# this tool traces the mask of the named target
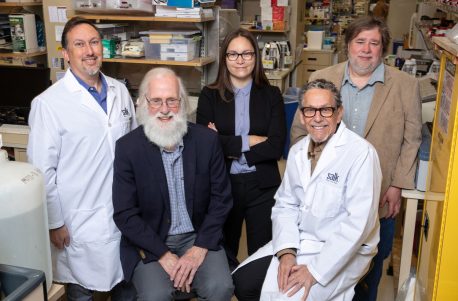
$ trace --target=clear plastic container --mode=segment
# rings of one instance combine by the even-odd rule
[[[144,44],[145,54],[145,58],[149,59],[166,60],[185,61],[189,61],[194,59],[199,56],[199,52],[200,42],[193,38],[170,39],[170,43],[164,43],[163,41],[156,43],[148,37],[143,36],[145,37],[141,37]]]

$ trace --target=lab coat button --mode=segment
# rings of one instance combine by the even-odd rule
[[[112,126],[111,123],[108,123],[108,127],[111,127]]]

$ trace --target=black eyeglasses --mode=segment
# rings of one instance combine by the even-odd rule
[[[243,60],[247,61],[252,59],[254,57],[255,53],[254,51],[250,51],[248,52],[239,53],[235,52],[230,52],[226,53],[226,56],[229,61],[235,61],[241,56]]]
[[[331,117],[334,113],[337,108],[333,107],[324,107],[320,108],[306,107],[301,107],[300,110],[304,116],[305,117],[310,118],[315,116],[317,111],[319,111],[321,116],[327,118]]]
[[[160,98],[155,98],[149,99],[145,94],[145,98],[150,107],[156,109],[160,108],[163,104],[165,102],[168,108],[177,108],[179,105],[181,100],[180,99],[172,98],[168,98],[164,101]]]

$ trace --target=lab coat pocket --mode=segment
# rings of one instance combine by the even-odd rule
[[[327,183],[319,182],[316,186],[311,212],[314,216],[323,218],[332,217],[336,216],[339,212],[341,208],[343,195],[343,188],[336,185]]]
[[[75,243],[80,243],[101,242],[108,241],[109,237],[108,217],[106,207],[100,207],[93,209],[86,209],[76,210],[72,213],[71,222],[71,228],[72,238]]]
[[[121,122],[113,124],[113,125],[111,128],[112,137],[116,140],[124,135],[130,131],[131,119],[129,118],[124,118]]]

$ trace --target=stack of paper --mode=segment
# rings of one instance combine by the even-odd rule
[[[158,17],[177,17],[177,14],[176,7],[171,7],[167,6],[157,5],[156,7],[156,11],[155,16]]]
[[[192,8],[183,8],[177,7],[176,9],[178,18],[201,18],[202,16],[202,8],[198,7]]]

